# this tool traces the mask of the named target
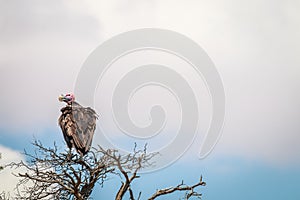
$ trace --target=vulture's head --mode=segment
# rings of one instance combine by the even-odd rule
[[[68,93],[65,95],[61,94],[58,99],[60,100],[58,101],[63,101],[67,103],[68,104],[70,104],[75,101],[75,97],[74,94],[70,93]]]

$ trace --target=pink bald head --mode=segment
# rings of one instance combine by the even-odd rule
[[[70,104],[75,101],[75,97],[73,93],[66,93],[68,94],[64,95],[63,94],[59,96],[59,101],[63,101],[67,103],[68,104]]]

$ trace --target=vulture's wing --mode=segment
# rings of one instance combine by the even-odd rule
[[[75,122],[76,128],[76,132],[73,136],[74,143],[77,150],[84,154],[88,152],[90,149],[94,133],[96,126],[97,115],[95,111],[89,107],[85,108],[83,107],[79,104],[75,102],[73,102],[72,107],[72,111],[73,121]]]

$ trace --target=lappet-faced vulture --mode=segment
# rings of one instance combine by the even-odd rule
[[[67,105],[61,109],[62,114],[59,118],[59,124],[63,133],[64,138],[69,148],[75,148],[81,156],[85,155],[90,149],[92,141],[96,126],[97,114],[92,108],[88,107],[84,107],[75,101],[75,96],[70,93],[68,94],[59,96],[59,101],[63,101],[67,103]]]

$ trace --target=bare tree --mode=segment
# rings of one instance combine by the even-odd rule
[[[122,155],[118,150],[112,149],[105,149],[100,146],[93,148],[86,156],[81,156],[69,150],[60,152],[57,146],[49,148],[44,147],[39,141],[34,141],[35,151],[32,153],[25,152],[28,162],[11,163],[5,167],[20,168],[25,168],[27,172],[16,174],[21,179],[16,187],[17,195],[14,199],[65,199],[84,200],[89,198],[97,183],[102,187],[109,176],[118,176],[121,180],[121,185],[116,194],[115,200],[122,200],[128,192],[130,200],[137,200],[141,199],[142,192],[136,194],[133,190],[131,186],[134,180],[140,177],[137,173],[142,169],[153,165],[152,159],[158,153],[152,153],[148,154],[146,150],[146,146],[141,150],[137,150],[136,144],[131,154]],[[202,176],[197,183],[191,186],[186,185],[182,182],[176,186],[158,190],[148,199],[153,200],[161,196],[170,194],[179,191],[185,191],[184,199],[189,199],[192,197],[202,197],[196,190],[200,186],[204,186],[206,182],[202,182]]]

